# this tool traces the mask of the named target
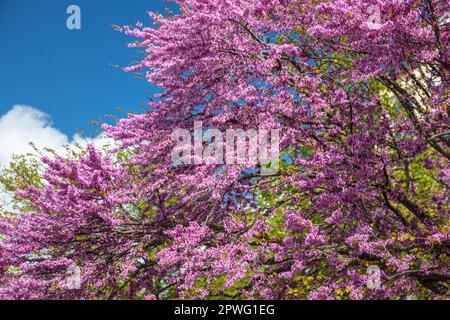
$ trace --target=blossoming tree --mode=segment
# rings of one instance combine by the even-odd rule
[[[319,299],[448,298],[449,269],[450,129],[448,2],[444,0],[345,0],[327,1],[305,0],[179,0],[180,13],[167,16],[151,13],[155,27],[138,26],[117,28],[138,39],[129,46],[142,48],[147,52],[140,63],[125,70],[145,73],[147,80],[165,90],[150,103],[146,114],[133,114],[104,129],[118,146],[101,151],[89,146],[83,153],[71,158],[54,157],[41,159],[45,168],[39,181],[21,187],[16,196],[23,205],[20,214],[4,214],[0,221],[0,297],[13,299],[120,298],[153,299],[176,298]],[[195,121],[202,121],[206,128],[281,129],[281,164],[277,175],[261,175],[261,167],[242,164],[197,164],[174,166],[170,156],[175,143],[169,138],[175,128],[193,129]],[[73,268],[79,270],[78,286],[67,285]],[[368,270],[372,265],[379,271],[373,285]]]

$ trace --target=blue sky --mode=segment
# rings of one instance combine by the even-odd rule
[[[158,91],[145,81],[110,65],[125,66],[137,59],[139,53],[126,47],[126,43],[132,39],[112,29],[111,24],[123,25],[132,24],[139,20],[146,24],[151,23],[146,11],[155,11],[164,12],[167,6],[175,10],[175,5],[161,0],[75,0],[71,1],[59,0],[0,0],[0,116],[4,115],[15,105],[28,105],[49,115],[53,122],[53,126],[71,138],[78,128],[83,129],[88,135],[96,128],[88,123],[110,113],[122,118],[124,114],[116,110],[119,109],[141,112],[150,95]],[[66,26],[67,15],[66,10],[71,3],[81,7],[81,30],[68,30]]]

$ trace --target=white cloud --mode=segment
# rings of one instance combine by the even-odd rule
[[[68,137],[57,129],[53,127],[50,116],[39,110],[28,106],[16,105],[4,115],[0,119],[0,166],[8,164],[13,154],[23,154],[34,151],[28,143],[32,141],[39,147],[59,148],[63,145],[68,143]]]
[[[66,135],[56,128],[53,125],[50,115],[30,106],[16,105],[0,118],[0,167],[4,165],[8,165],[13,155],[33,153],[33,149],[29,143],[32,142],[36,145],[38,149],[47,148],[51,148],[60,152],[64,152],[63,145],[86,144],[86,140],[77,133],[71,139]],[[90,142],[100,146],[105,143],[106,139],[103,133],[96,138],[92,139],[86,139]]]
[[[77,133],[71,139],[59,130],[53,126],[51,116],[33,107],[21,105],[15,105],[8,112],[0,117],[0,167],[8,165],[11,160],[13,155],[17,155],[31,153],[35,153],[29,143],[33,142],[38,149],[49,148],[53,149],[61,155],[65,154],[64,146],[68,145],[73,147],[75,144],[84,145],[88,142],[100,147],[108,143],[110,140],[105,137],[104,133],[93,139],[85,139]],[[11,196],[3,192],[0,187],[0,204],[6,204]]]

